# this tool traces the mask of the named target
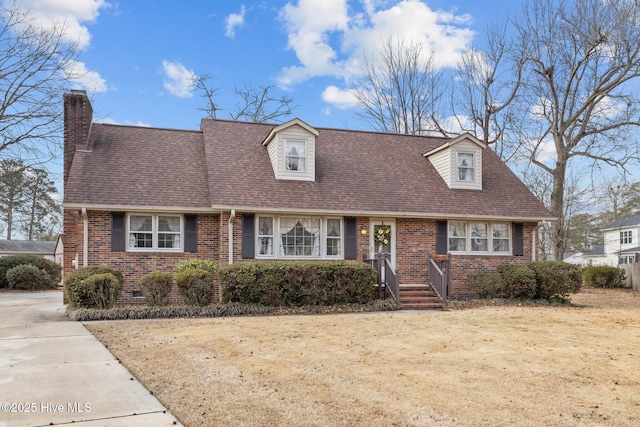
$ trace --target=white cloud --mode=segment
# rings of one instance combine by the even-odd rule
[[[383,43],[391,37],[400,37],[413,44],[422,44],[425,55],[434,54],[434,68],[454,67],[462,54],[471,48],[473,33],[468,27],[471,21],[470,15],[457,15],[453,12],[430,9],[422,0],[395,0],[391,6],[387,0],[360,0],[362,12],[354,12],[346,0],[328,0],[321,2],[313,0],[298,0],[295,4],[287,3],[280,13],[288,38],[288,48],[295,52],[298,63],[282,69],[277,82],[283,87],[289,87],[314,77],[325,76],[342,79],[347,87],[352,77],[360,72],[360,66],[364,54],[375,61]],[[328,103],[332,98],[339,108],[345,108],[344,100],[338,97],[338,88],[324,90],[323,97]],[[349,88],[339,90],[347,93]]]
[[[165,77],[163,84],[164,88],[169,91],[172,95],[182,98],[190,98],[193,96],[192,91],[192,85],[193,81],[196,76],[192,70],[188,70],[185,66],[179,63],[164,60],[162,63],[163,70]]]
[[[235,35],[235,31],[236,27],[240,27],[244,25],[244,20],[246,8],[242,4],[240,14],[233,13],[227,16],[225,30],[226,30],[225,35],[226,37],[233,38]]]
[[[105,0],[20,0],[19,7],[24,10],[29,10],[36,22],[46,27],[65,24],[65,38],[70,42],[77,42],[79,47],[83,48],[89,45],[91,36],[88,29],[84,24],[94,22],[102,9],[110,6]],[[3,6],[10,6],[13,0],[0,0]]]
[[[99,74],[98,72],[88,70],[83,62],[75,61],[69,61],[64,70],[65,78],[71,82],[72,86],[78,86],[82,89],[86,90],[90,93],[103,93],[108,90],[106,82]]]
[[[340,109],[347,109],[355,107],[359,104],[354,94],[354,90],[343,90],[335,86],[331,85],[324,90],[322,94],[322,98],[326,103],[331,104],[335,106]]]

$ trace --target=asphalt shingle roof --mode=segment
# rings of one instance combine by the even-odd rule
[[[319,135],[316,139],[316,182],[276,180],[267,149],[262,143],[276,125],[205,119],[199,132],[110,125],[93,125],[88,152],[76,152],[65,193],[65,205],[101,205],[199,208],[206,207],[280,211],[323,212],[375,214],[445,217],[497,217],[515,219],[551,219],[551,215],[490,148],[483,151],[483,191],[450,189],[423,154],[449,141],[444,138],[318,128]]]
[[[634,215],[626,217],[617,220],[607,226],[603,227],[603,230],[632,226],[636,226],[640,225],[640,215]]]

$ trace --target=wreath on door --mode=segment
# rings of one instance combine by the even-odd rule
[[[381,225],[375,232],[374,236],[374,240],[377,245],[381,246],[385,246],[389,244],[391,232],[391,227],[387,225]]]

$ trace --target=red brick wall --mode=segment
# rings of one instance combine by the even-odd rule
[[[89,265],[107,264],[121,270],[125,276],[125,286],[117,302],[135,303],[144,302],[142,298],[132,298],[132,292],[140,290],[137,284],[142,276],[153,271],[172,271],[176,262],[189,258],[211,259],[223,265],[228,264],[228,224],[230,212],[220,214],[198,215],[198,253],[166,253],[111,251],[111,213],[104,211],[89,211]],[[428,282],[428,258],[436,252],[436,221],[431,219],[397,218],[396,223],[396,263],[401,284],[424,284]],[[506,263],[529,263],[532,258],[531,235],[537,224],[531,223],[524,225],[524,257],[504,256],[451,255],[451,280],[450,297],[458,299],[474,298],[476,290],[469,287],[467,278],[472,273],[495,271],[498,265]],[[83,266],[83,219],[80,211],[67,209],[64,213],[64,276],[72,271],[72,260],[78,255],[79,266]],[[357,262],[369,258],[369,217],[357,217],[356,221],[357,243]],[[250,261],[242,258],[242,213],[237,212],[233,221],[234,263]],[[180,302],[179,292],[174,288],[171,302]],[[363,226],[368,234],[360,234]],[[216,289],[216,299],[220,290]]]
[[[133,298],[132,292],[141,290],[138,285],[139,280],[146,274],[155,271],[163,271],[172,272],[176,262],[191,258],[218,260],[220,244],[220,215],[215,214],[199,215],[197,220],[198,242],[198,251],[194,253],[181,252],[177,253],[111,251],[111,212],[101,211],[88,211],[89,232],[88,257],[88,265],[108,265],[121,270],[125,277],[124,287],[117,301],[121,303],[144,303],[144,298]],[[73,271],[72,260],[78,255],[79,266],[83,266],[83,219],[80,211],[64,209],[64,262],[63,271],[65,276]],[[175,285],[170,298],[172,303],[181,303],[181,298]],[[215,298],[219,298],[219,290],[216,286],[216,293]]]
[[[77,145],[86,145],[92,119],[92,107],[84,90],[76,93],[67,93],[63,95],[64,101],[64,161],[63,182],[66,184],[74,155]]]

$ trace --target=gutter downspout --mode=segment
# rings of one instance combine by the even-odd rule
[[[229,265],[233,264],[234,257],[233,256],[233,251],[234,247],[233,242],[233,222],[235,218],[236,213],[235,209],[231,209],[228,224],[228,232],[229,248],[228,261]]]
[[[538,227],[535,227],[532,231],[532,262],[535,262],[536,260],[536,255],[537,251],[536,244],[536,235],[538,231]]]
[[[86,208],[83,207],[81,211],[82,212],[83,222],[83,265],[84,267],[88,266],[88,218]]]

